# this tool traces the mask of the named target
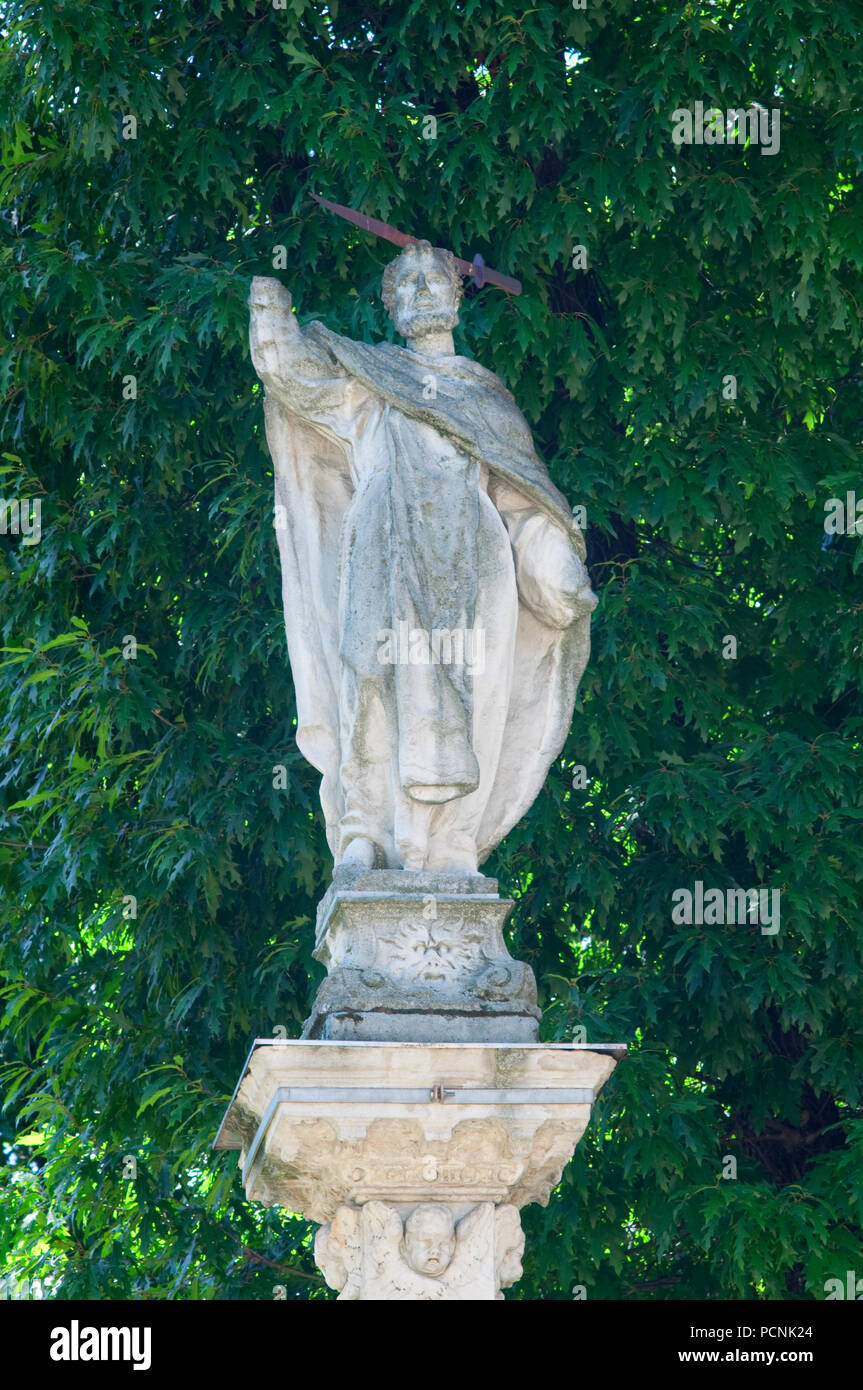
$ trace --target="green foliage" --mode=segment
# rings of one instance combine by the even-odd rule
[[[468,291],[457,344],[511,384],[560,488],[589,511],[588,554],[599,594],[593,651],[568,745],[534,808],[487,866],[517,899],[511,943],[540,978],[544,1036],[630,1044],[548,1209],[530,1208],[522,1299],[616,1298],[824,1297],[824,1279],[863,1269],[860,845],[860,538],[824,533],[824,502],[863,487],[860,464],[863,102],[857,4],[737,0],[515,8],[494,0],[372,4],[206,0],[3,2],[0,224],[0,493],[42,503],[41,540],[0,536],[0,866],[4,1092],[0,1270],[40,1278],[61,1297],[213,1299],[330,1298],[313,1264],[309,1223],[245,1203],[233,1159],[208,1148],[253,1036],[298,1035],[321,972],[311,958],[313,912],[330,876],[314,773],[297,754],[260,396],[246,347],[248,283],[282,246],[298,314],[367,340],[389,332],[376,292],[388,247],[317,210],[314,190],[522,278],[524,295]],[[672,112],[700,100],[728,109],[757,102],[781,112],[781,148],[672,144]],[[781,888],[781,927],[674,924],[670,895],[700,879],[708,886]],[[737,1157],[737,1179],[721,1178],[724,1155]]]

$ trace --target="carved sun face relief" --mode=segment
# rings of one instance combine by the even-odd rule
[[[483,940],[483,933],[470,932],[462,934],[457,928],[463,923],[450,923],[446,927],[433,923],[416,921],[399,927],[395,932],[379,938],[392,947],[392,954],[387,967],[393,972],[424,981],[446,981],[477,967],[477,944]]]

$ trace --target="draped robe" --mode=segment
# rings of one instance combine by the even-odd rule
[[[372,840],[388,867],[426,868],[481,862],[531,805],[567,736],[577,688],[589,655],[590,596],[583,539],[568,506],[533,449],[530,431],[511,394],[494,374],[466,357],[351,341],[314,322],[301,330],[285,301],[252,311],[253,362],[265,388],[266,431],[275,471],[276,518],[287,639],[297,696],[299,750],[322,774],[321,796],[329,843],[337,863],[355,835]],[[394,660],[381,659],[384,633],[429,634],[437,630],[472,633],[483,638],[483,661],[406,661],[403,646]]]

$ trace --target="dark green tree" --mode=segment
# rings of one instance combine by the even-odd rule
[[[526,1272],[514,1299],[663,1298],[825,1297],[825,1281],[863,1268],[863,1039],[861,1035],[861,540],[848,526],[825,532],[825,504],[860,494],[863,92],[855,1],[693,0],[511,6],[498,0],[368,3],[1,0],[0,485],[0,895],[4,1086],[0,1274],[41,1279],[52,1296],[157,1299],[330,1298],[313,1264],[309,1223],[245,1203],[233,1158],[209,1147],[252,1038],[299,1032],[321,972],[311,957],[313,913],[331,872],[313,773],[296,751],[261,400],[246,346],[249,277],[277,273],[293,292],[298,314],[370,341],[391,332],[376,293],[389,248],[317,210],[314,190],[522,278],[524,294],[468,290],[456,347],[497,371],[514,390],[558,485],[587,510],[589,562],[599,595],[593,652],[568,744],[537,803],[486,867],[516,899],[511,944],[540,979],[544,1038],[630,1043],[550,1207],[528,1209]],[[674,922],[672,894],[694,886],[781,890],[781,927]],[[780,143],[674,143],[674,113],[696,105],[779,111]]]

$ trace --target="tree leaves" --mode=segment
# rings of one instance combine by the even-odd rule
[[[298,1035],[320,977],[311,924],[330,872],[314,771],[298,756],[260,398],[246,349],[248,279],[272,270],[280,246],[298,313],[365,340],[392,335],[376,296],[389,247],[320,213],[308,195],[316,190],[521,277],[523,296],[467,290],[456,343],[511,386],[558,485],[588,512],[588,557],[601,601],[572,734],[534,807],[487,866],[516,899],[511,944],[538,974],[545,1036],[630,1044],[548,1209],[529,1208],[525,1278],[508,1297],[568,1300],[578,1283],[593,1297],[816,1298],[858,1258],[863,1217],[860,1026],[860,537],[824,534],[824,502],[863,489],[860,472],[861,110],[856,8],[847,2],[783,15],[763,3],[596,7],[422,6],[168,4],[47,8],[15,0],[4,7],[0,245],[2,498],[42,502],[42,539],[0,534],[0,969],[4,981],[3,1268],[41,1278],[61,1297],[271,1298],[278,1282],[293,1299],[330,1298],[314,1269],[309,1222],[245,1203],[232,1157],[215,1159],[209,1146],[253,1036]],[[781,147],[673,145],[670,113],[699,99],[732,108],[758,99],[781,110]],[[698,881],[722,889],[781,888],[781,930],[773,937],[749,923],[673,924],[671,894]]]

